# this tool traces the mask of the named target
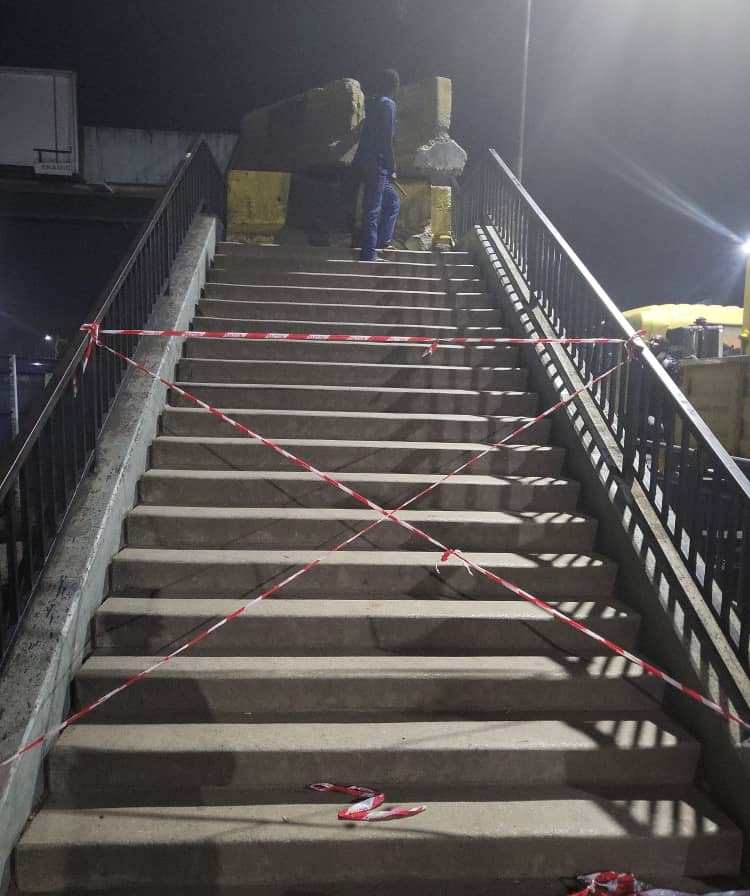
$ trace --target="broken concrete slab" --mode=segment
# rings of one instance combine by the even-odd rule
[[[398,127],[396,141],[396,165],[401,174],[423,177],[434,183],[462,174],[468,155],[449,135],[452,112],[452,81],[444,77],[432,77],[403,87],[399,92],[398,103]]]
[[[364,94],[358,81],[351,79],[341,79],[310,90],[275,104],[251,111],[242,118],[239,140],[230,164],[230,170],[250,170],[295,171],[330,165],[350,164],[357,143],[359,128],[364,118]]]
[[[412,170],[424,177],[430,179],[432,183],[446,185],[442,182],[461,175],[465,167],[468,157],[466,151],[448,135],[443,135],[417,148],[414,154]]]
[[[359,82],[352,79],[341,79],[272,105],[251,111],[242,120],[240,137],[230,163],[230,170],[301,172],[330,167],[347,167],[353,160],[365,111],[365,97]],[[442,183],[461,174],[467,161],[466,152],[449,135],[452,110],[452,84],[450,78],[432,77],[403,87],[398,95],[398,124],[395,147],[397,167],[401,174],[422,177],[434,183]]]

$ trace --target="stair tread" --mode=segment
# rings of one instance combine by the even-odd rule
[[[214,388],[239,392],[250,389],[275,390],[297,390],[303,393],[316,393],[321,392],[332,393],[351,392],[369,395],[376,394],[407,395],[446,396],[463,398],[484,397],[537,396],[531,390],[478,390],[437,388],[377,387],[347,385],[323,385],[304,383],[237,383],[180,381],[175,384],[189,391],[194,388]]]
[[[412,365],[420,365],[428,369],[433,361],[444,363],[451,360],[461,360],[464,364],[468,359],[480,361],[485,365],[502,361],[512,364],[518,356],[518,347],[510,344],[484,345],[439,344],[431,358],[425,358],[425,344],[408,342],[333,341],[329,340],[265,341],[229,340],[221,338],[204,338],[197,340],[188,340],[184,349],[186,358],[212,360],[218,357],[233,360],[257,360],[262,357],[274,361],[285,358],[296,360],[332,359],[339,363],[360,362],[372,362],[379,359]],[[268,331],[280,332],[279,321],[275,321]],[[312,331],[308,325],[304,332]]]
[[[373,286],[346,286],[340,285],[324,286],[269,283],[261,284],[226,283],[207,281],[204,287],[204,295],[208,300],[217,299],[259,296],[263,301],[284,304],[321,296],[329,303],[366,301],[388,309],[395,302],[421,303],[417,306],[428,310],[436,304],[441,307],[450,299],[449,293],[439,287],[402,289]],[[455,294],[459,303],[471,302],[471,307],[479,307],[497,310],[497,306],[479,286],[459,288]],[[464,305],[458,304],[458,309]]]
[[[540,749],[556,752],[597,749],[604,744],[624,750],[647,750],[686,747],[698,752],[698,743],[686,732],[661,713],[657,719],[567,721],[563,719],[545,720],[479,721],[471,720],[359,723],[340,723],[216,724],[195,723],[175,724],[88,725],[70,729],[63,734],[56,747],[56,752],[83,749],[94,752],[141,752],[163,755],[200,752],[206,750],[231,753],[257,751],[286,752],[329,752],[390,750],[422,752],[435,751],[509,750],[522,751]]]
[[[324,800],[302,804],[250,806],[214,806],[176,807],[133,807],[124,813],[118,809],[42,810],[32,822],[21,844],[21,854],[43,844],[76,844],[79,848],[97,844],[128,845],[191,841],[212,848],[219,840],[259,845],[269,842],[288,843],[292,840],[319,842],[360,842],[363,837],[377,837],[380,844],[390,842],[399,847],[413,840],[434,840],[444,847],[447,839],[454,842],[463,838],[495,843],[499,838],[558,837],[590,838],[594,840],[632,838],[637,840],[729,837],[739,845],[740,832],[720,811],[685,800],[610,800],[590,799],[430,803],[426,812],[405,821],[366,827],[367,834],[357,825],[337,824],[330,803]]]
[[[260,283],[225,283],[210,279],[206,284],[207,289],[213,286],[222,286],[240,289],[268,289],[272,291],[276,289],[290,289],[300,291],[300,296],[309,291],[332,291],[360,294],[364,293],[387,294],[395,294],[400,296],[427,295],[447,298],[449,294],[444,288],[439,288],[439,280],[431,280],[438,288],[426,289],[405,289],[391,288],[387,289],[357,286],[355,283],[350,286],[342,285],[335,287],[296,284]],[[475,296],[483,296],[487,295],[478,284],[475,289],[468,290],[465,294]]]
[[[369,482],[424,485],[440,483],[440,487],[462,486],[470,485],[486,487],[513,485],[524,485],[540,488],[552,486],[567,486],[575,481],[561,477],[527,475],[523,476],[462,473],[444,481],[444,474],[404,473],[351,473],[344,471],[334,471],[333,475],[342,483],[361,482]],[[315,481],[325,485],[316,474],[300,469],[293,469],[281,471],[227,470],[173,470],[160,468],[147,470],[141,479],[164,479],[187,480],[191,479],[248,481],[257,480]]]
[[[303,601],[289,599],[279,596],[256,605],[252,610],[252,617],[309,619],[313,618],[338,619],[366,618],[371,619],[429,619],[444,620],[465,619],[488,623],[515,619],[532,620],[546,620],[551,618],[541,609],[528,602],[516,600],[483,601],[412,599],[394,599],[380,600],[376,598],[331,600],[313,598]],[[228,615],[239,606],[236,600],[211,597],[190,599],[153,597],[137,598],[115,594],[108,596],[99,609],[99,613],[108,613],[156,616],[160,615],[181,616],[192,619],[199,616],[214,618]],[[551,601],[557,609],[578,620],[630,619],[639,617],[629,607],[615,600],[601,601],[563,600]]]
[[[535,418],[524,416],[500,415],[450,414],[438,413],[430,414],[411,412],[369,412],[365,413],[366,419],[431,421],[480,422],[496,421],[500,423],[516,423],[520,425],[531,421]],[[218,408],[227,415],[255,413],[270,416],[292,416],[339,417],[363,420],[363,411],[325,411],[301,409],[231,408]],[[204,408],[193,407],[181,407],[167,406],[164,412],[173,413],[206,415]]]
[[[387,335],[387,331],[393,331],[393,335],[401,335],[452,338],[462,336],[480,338],[502,338],[508,331],[500,326],[461,326],[442,324],[363,322],[300,319],[284,318],[261,319],[248,317],[232,318],[221,316],[199,314],[193,320],[193,329],[211,331],[303,332],[320,333],[351,329],[372,331],[375,335]]]
[[[378,261],[363,261],[353,256],[348,258],[331,257],[332,254],[315,256],[284,256],[259,258],[238,253],[218,251],[214,257],[215,264],[222,267],[229,265],[288,270],[305,271],[312,264],[320,265],[322,269],[329,268],[334,269],[349,265],[356,271],[400,270],[407,268],[414,268],[421,270],[439,272],[441,268],[433,254],[421,260],[403,258],[396,255],[380,257]],[[469,260],[449,260],[443,267],[449,271],[462,271],[473,273],[477,272],[477,265]]]
[[[318,439],[310,438],[281,438],[273,441],[282,446],[311,446],[318,447],[335,446],[382,450],[397,449],[448,451],[458,454],[465,452],[477,453],[489,448],[490,453],[497,454],[502,452],[525,453],[561,453],[565,450],[558,446],[538,444],[509,444],[495,448],[480,442],[401,441],[387,440]],[[181,436],[164,434],[156,437],[155,441],[180,444],[197,443],[212,445],[221,445],[236,444],[263,447],[246,436]]]
[[[151,672],[148,679],[180,679],[186,676],[229,677],[238,682],[278,679],[363,679],[370,677],[389,679],[395,678],[433,680],[444,679],[483,680],[572,681],[586,682],[591,679],[619,681],[647,681],[650,676],[639,667],[616,655],[589,658],[534,656],[422,656],[416,655],[348,656],[212,656],[208,657],[183,654]],[[123,679],[158,661],[164,657],[95,655],[87,659],[77,674],[78,680],[109,676]]]
[[[165,518],[173,519],[222,520],[232,519],[251,520],[305,519],[310,520],[358,521],[365,522],[379,518],[380,514],[376,511],[365,508],[350,508],[262,507],[210,507],[182,505],[152,505],[138,504],[128,514],[132,517]],[[453,522],[476,526],[496,524],[515,525],[553,525],[557,526],[588,525],[594,521],[592,517],[556,511],[506,511],[442,510],[438,509],[414,510],[408,508],[398,512],[403,520],[430,522]]]
[[[403,287],[397,291],[408,290],[411,285],[432,285],[441,286],[445,279],[441,276],[429,276],[437,271],[426,271],[421,274],[408,274],[396,271],[392,273],[385,269],[378,263],[376,267],[361,273],[334,271],[287,271],[270,268],[244,271],[240,270],[237,276],[244,276],[248,282],[244,285],[264,285],[262,278],[270,277],[287,279],[293,282],[304,277],[308,278],[314,283],[316,279],[328,278],[338,283],[354,285],[371,280],[377,283],[397,280]],[[222,277],[231,274],[234,266],[223,267],[216,265],[209,272],[210,282],[222,282]],[[451,283],[474,286],[481,288],[482,282],[479,278],[470,276],[450,277]],[[305,285],[301,281],[299,285]]]
[[[310,309],[326,308],[359,310],[364,311],[411,311],[421,313],[427,311],[448,317],[456,314],[457,309],[450,305],[433,305],[428,308],[418,305],[385,305],[374,303],[338,303],[303,301],[301,296],[299,301],[284,303],[291,309],[299,308]],[[277,303],[256,298],[218,299],[208,298],[207,300],[213,302],[220,302],[229,306],[235,305],[242,306],[249,304],[254,305],[270,305],[277,308]],[[479,309],[461,309],[464,310],[471,310],[492,311],[492,308],[483,307]]]
[[[291,246],[283,244],[271,244],[260,246],[241,241],[225,239],[217,242],[217,251],[235,254],[245,257],[259,258],[268,257],[286,257],[292,259],[311,257],[340,258],[344,260],[357,260],[361,251],[355,248],[348,248],[325,246]],[[390,248],[381,250],[386,257],[398,258],[413,256],[422,259],[436,259],[436,253],[432,250],[406,249]],[[441,250],[441,255],[447,259],[472,259],[474,254],[465,250]]]
[[[403,365],[387,363],[377,364],[367,363],[324,361],[275,360],[269,363],[291,367],[297,367],[302,371],[311,367],[338,368],[354,369],[403,371],[413,373],[417,365]],[[430,364],[428,370],[437,372],[474,373],[501,373],[525,369],[518,367],[491,367]],[[211,358],[189,357],[182,361],[192,364],[236,365],[239,370],[256,365],[265,365],[270,362],[264,360]]]
[[[193,564],[205,566],[224,566],[248,564],[279,565],[303,565],[320,556],[319,550],[268,550],[213,548],[200,549],[148,548],[125,547],[114,556],[117,562],[140,562],[163,564]],[[616,564],[608,558],[594,554],[560,553],[474,552],[466,552],[475,563],[488,568],[566,570],[616,569]],[[362,566],[373,568],[390,566],[433,567],[438,563],[441,567],[452,566],[464,567],[462,561],[453,555],[443,562],[440,550],[395,551],[378,549],[374,550],[351,550],[333,553],[321,560],[317,567],[338,566]]]
[[[428,887],[419,892],[449,892],[448,888],[478,879],[495,882],[506,880],[517,888],[523,879],[575,874],[586,868],[613,865],[638,868],[642,877],[706,876],[738,872],[741,836],[735,825],[703,799],[609,799],[578,794],[578,798],[514,800],[490,802],[429,802],[426,812],[403,821],[366,825],[338,823],[335,809],[345,801],[309,798],[305,803],[228,806],[144,806],[127,808],[43,809],[30,824],[16,858],[19,884],[39,892],[64,885],[74,890],[121,887],[130,894],[135,887],[156,886],[155,892],[219,892],[219,887],[267,887],[256,892],[290,892],[289,886],[328,892],[330,885],[350,885],[362,892],[365,873],[374,893],[401,880]],[[388,861],[377,859],[388,849]]]
[[[499,599],[495,601],[445,599],[383,598],[359,599],[356,592],[337,600],[312,597],[304,600],[276,596],[257,605],[253,609],[190,650],[193,655],[345,655],[354,652],[373,655],[453,654],[600,655],[609,652],[603,645],[558,622],[535,605],[522,601]],[[236,611],[240,600],[195,596],[187,600],[152,596],[136,598],[114,593],[103,602],[96,615],[96,647],[98,654],[152,654],[172,649],[192,632]],[[634,649],[641,617],[616,600],[561,600],[553,601],[555,608],[629,649]],[[204,594],[214,594],[209,586]]]

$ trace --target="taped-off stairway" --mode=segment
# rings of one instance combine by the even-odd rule
[[[661,712],[662,684],[594,642],[429,547],[394,522],[386,522],[103,706],[63,734],[49,758],[49,797],[21,840],[15,863],[22,893],[383,893],[408,883],[410,893],[501,893],[520,880],[523,894],[559,893],[559,877],[604,868],[636,869],[640,876],[665,880],[736,874],[741,846],[739,831],[694,788],[700,746]],[[112,561],[110,591],[95,620],[95,649],[74,680],[74,699],[79,706],[105,692],[273,583],[379,518],[338,491],[171,392],[136,506],[128,516],[123,547]],[[514,347],[441,347],[427,359],[421,345],[214,340],[187,340],[176,379],[195,394],[387,508],[393,508],[541,410]],[[380,263],[361,264],[347,251],[260,249],[226,243],[219,247],[195,329],[439,336],[503,334],[502,320],[468,253],[388,252]],[[579,485],[566,476],[564,451],[549,443],[550,423],[544,420],[399,514],[626,648],[638,647],[639,617],[618,600],[616,563],[596,553],[597,523],[579,507]],[[418,817],[376,825],[337,821],[341,798],[308,791],[319,780],[383,788],[390,802],[428,804]]]

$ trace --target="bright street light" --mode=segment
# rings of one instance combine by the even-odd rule
[[[50,342],[53,341],[53,336],[49,334],[47,334],[43,337],[46,342]],[[750,249],[748,253],[749,255],[750,253]]]
[[[748,237],[742,245],[741,250],[745,256],[750,256],[750,237]]]

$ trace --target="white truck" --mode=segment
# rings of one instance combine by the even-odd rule
[[[69,71],[0,67],[0,172],[4,166],[28,168],[41,175],[74,176],[79,172],[77,100],[76,74]]]

